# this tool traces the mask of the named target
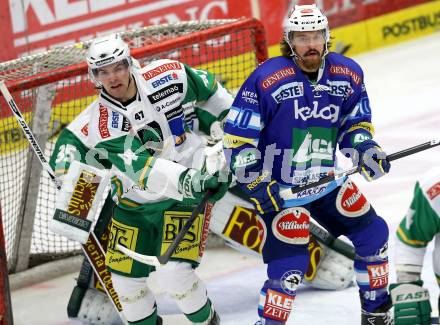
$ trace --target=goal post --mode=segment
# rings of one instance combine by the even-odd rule
[[[53,214],[55,202],[55,189],[49,177],[42,171],[16,121],[8,109],[4,100],[0,98],[0,197],[5,243],[5,248],[9,273],[17,273],[44,262],[80,254],[80,245],[48,231],[48,223]],[[263,25],[256,19],[238,19],[236,20],[214,20],[185,22],[147,27],[120,33],[122,37],[130,46],[132,56],[142,64],[161,58],[175,59],[194,67],[208,70],[215,74],[218,80],[234,93],[257,65],[267,59],[267,50]],[[89,79],[87,66],[84,60],[90,41],[86,41],[74,45],[57,48],[41,53],[6,62],[0,64],[0,79],[5,81],[6,85],[11,92],[47,157],[51,155],[58,133],[96,98],[97,93]]]
[[[9,279],[7,266],[6,259],[6,253],[4,236],[3,229],[2,220],[1,205],[0,207],[0,325],[13,325],[12,308],[10,292],[9,287]]]

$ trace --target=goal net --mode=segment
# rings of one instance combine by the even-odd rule
[[[33,156],[32,151],[16,120],[12,115],[5,101],[0,99],[0,199],[9,273],[19,272],[47,261],[81,253],[80,245],[48,231],[48,222],[53,215],[55,202],[55,188],[50,179],[39,165],[38,159]],[[188,22],[146,27],[142,29],[124,32],[120,34],[131,47],[131,54],[142,64],[161,58],[175,59],[194,67],[205,69],[214,73],[219,81],[232,91],[236,91],[256,66],[267,58],[267,53],[263,27],[257,20],[249,19],[237,20],[210,20],[202,22]],[[97,93],[89,79],[84,57],[90,42],[83,42],[73,45],[55,49],[0,64],[0,79],[5,81],[24,117],[29,124],[40,145],[44,149],[46,157],[50,157],[59,132],[96,98]]]

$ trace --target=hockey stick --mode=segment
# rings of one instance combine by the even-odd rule
[[[93,267],[94,271],[118,313],[122,321],[126,323],[125,317],[122,313],[122,308],[116,295],[111,282],[110,272],[105,268],[105,256],[104,251],[92,230],[86,243],[81,245],[85,255]],[[23,117],[15,101],[6,86],[3,80],[0,80],[0,90],[7,103],[21,127],[27,139],[31,145],[43,168],[46,171],[58,190],[61,190],[61,185],[57,179],[43,152],[27,123]]]
[[[331,182],[356,173],[359,171],[358,166],[356,166],[344,171],[335,173],[335,174],[324,177],[317,181],[312,183],[284,190],[281,192],[290,195],[309,189]],[[389,161],[393,161],[422,151],[435,147],[440,145],[440,140],[431,140],[431,141],[423,143],[419,145],[405,149],[389,155],[388,156]]]
[[[204,209],[206,204],[212,195],[213,193],[208,190],[202,199],[195,208],[192,213],[190,218],[185,222],[185,224],[176,237],[167,249],[163,255],[157,256],[152,256],[140,254],[133,251],[119,244],[116,245],[116,248],[126,255],[140,262],[148,265],[159,266],[167,263],[184,237],[187,233],[194,222],[199,215]]]

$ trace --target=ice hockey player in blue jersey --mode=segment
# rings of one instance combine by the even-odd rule
[[[340,54],[329,52],[330,34],[327,19],[315,5],[302,5],[291,11],[284,23],[284,39],[281,45],[282,55],[268,60],[259,66],[242,85],[229,112],[225,128],[224,144],[226,157],[241,189],[250,199],[262,216],[267,232],[263,248],[263,258],[267,266],[267,278],[261,290],[258,311],[260,319],[256,324],[286,324],[291,311],[297,288],[306,272],[308,259],[309,221],[311,217],[335,236],[346,235],[352,242],[356,251],[355,268],[361,303],[361,324],[392,324],[389,309],[391,305],[388,290],[388,260],[387,253],[388,227],[352,181],[346,178],[294,194],[291,189],[317,180],[334,172],[336,165],[336,148],[354,161],[362,175],[369,181],[376,179],[388,173],[390,164],[385,153],[373,139],[374,128],[371,123],[371,113],[362,70],[356,62]]]

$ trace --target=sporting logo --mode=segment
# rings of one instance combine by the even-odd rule
[[[151,79],[167,71],[174,70],[182,70],[180,63],[176,62],[169,62],[152,69],[144,73],[143,74],[144,79],[147,80]]]
[[[373,289],[383,288],[387,287],[388,283],[389,266],[388,261],[381,264],[375,265],[367,265],[367,269],[370,283],[370,287]]]
[[[285,100],[299,97],[304,95],[304,87],[302,82],[294,82],[286,84],[285,84],[278,88],[275,92],[271,93],[272,98],[274,99],[276,103],[280,103]]]
[[[294,296],[290,296],[273,290],[271,289],[267,289],[263,310],[263,316],[267,318],[273,319],[285,323],[290,315],[291,310],[293,306]]]
[[[223,235],[244,246],[260,254],[266,238],[267,231],[264,223],[256,214],[255,210],[239,206],[235,206],[222,232]]]
[[[112,120],[111,124],[112,128],[118,129],[119,127],[119,115],[120,117],[119,113],[112,111]]]
[[[345,66],[339,66],[331,65],[329,69],[330,73],[331,74],[338,75],[342,75],[351,77],[351,78],[358,86],[361,82],[361,77],[356,73],[352,71],[352,70]]]
[[[99,104],[99,122],[98,129],[99,127],[99,132],[102,138],[106,138],[110,137],[110,133],[108,129],[108,112],[106,107],[105,107],[101,104]]]
[[[302,280],[302,272],[299,270],[289,270],[282,275],[281,280],[281,286],[284,291],[289,295],[292,296],[296,294],[297,287],[299,286]]]
[[[293,67],[289,67],[291,68],[285,68],[278,71],[272,74],[263,80],[261,84],[262,88],[265,90],[269,88],[273,85],[277,83],[282,80],[295,75],[295,71]]]
[[[177,80],[178,79],[178,75],[174,72],[174,73],[169,74],[158,79],[152,82],[153,89],[154,88],[156,88],[171,81]]]
[[[439,182],[435,184],[428,189],[427,192],[426,192],[430,200],[434,200],[439,194],[440,196],[440,182]]]
[[[339,213],[347,217],[358,217],[363,215],[369,211],[371,206],[365,197],[351,180],[347,180],[341,187],[337,195],[336,203],[336,207]]]
[[[348,98],[353,92],[352,88],[349,82],[347,81],[332,81],[328,80],[327,82],[328,86],[329,89],[327,91],[330,95],[340,97]]]
[[[256,93],[252,91],[249,91],[245,89],[245,90],[242,91],[241,96],[244,102],[254,105],[257,105],[258,103],[258,97]]]
[[[183,93],[183,84],[181,83],[177,83],[167,86],[160,90],[149,95],[148,96],[149,99],[152,104],[154,104],[158,102],[175,94],[182,93]]]
[[[290,208],[284,210],[275,216],[272,222],[272,231],[276,238],[284,242],[291,244],[307,244],[309,241],[309,231],[310,215],[309,211],[304,208],[300,207],[296,207]]]
[[[313,105],[313,109],[307,106],[299,107],[299,101],[294,99],[294,115],[295,119],[300,119],[306,121],[313,118],[318,119],[328,120],[333,123],[337,122],[338,120],[340,107],[331,103],[329,106],[319,108],[319,102],[314,100]]]

